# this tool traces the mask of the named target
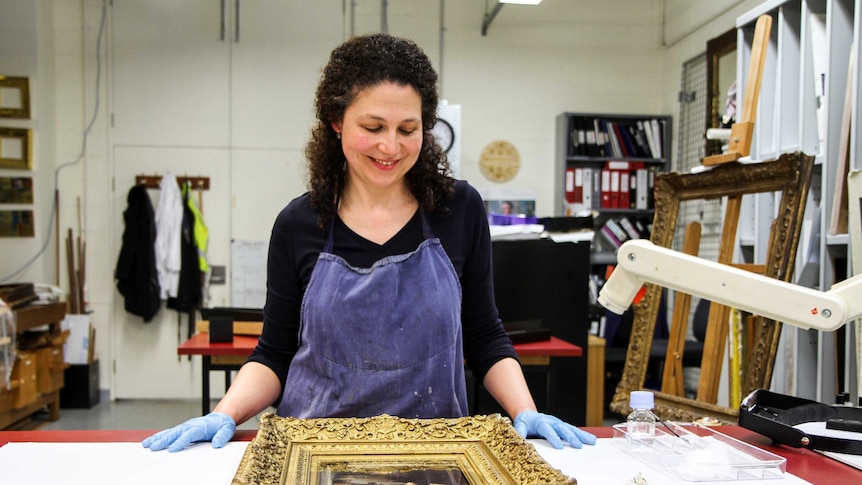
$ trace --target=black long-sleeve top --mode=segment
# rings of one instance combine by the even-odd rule
[[[446,202],[447,213],[426,214],[434,236],[440,240],[458,275],[462,289],[462,329],[466,364],[480,382],[492,365],[506,357],[518,358],[499,319],[494,297],[491,246],[487,218],[482,200],[477,191],[466,182],[456,181],[454,198]],[[328,233],[318,228],[318,213],[310,206],[309,195],[305,194],[293,200],[280,213],[275,222],[270,240],[267,273],[267,297],[263,313],[264,321],[263,331],[256,348],[248,360],[263,364],[273,370],[284,387],[290,363],[298,348],[301,302],[319,254],[325,243]],[[334,253],[355,267],[368,268],[375,262],[388,256],[413,252],[423,240],[419,211],[394,237],[382,245],[367,240],[352,231],[337,216],[334,225]]]

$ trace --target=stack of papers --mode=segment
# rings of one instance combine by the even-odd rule
[[[540,224],[515,224],[511,225],[490,225],[489,227],[492,240],[510,240],[533,239],[540,239],[544,230],[544,225]]]

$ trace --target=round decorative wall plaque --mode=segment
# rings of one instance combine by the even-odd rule
[[[518,173],[520,166],[520,157],[516,148],[509,142],[497,140],[490,143],[484,148],[480,156],[479,162],[481,171],[484,176],[491,181],[501,183],[511,180]]]

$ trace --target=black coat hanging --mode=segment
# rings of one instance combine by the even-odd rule
[[[115,271],[116,287],[125,299],[124,307],[128,312],[142,317],[145,322],[150,322],[160,309],[160,288],[155,261],[155,245],[156,232],[154,210],[145,186],[136,184],[130,190],[127,197],[128,206],[123,215],[125,227],[122,238],[122,245]]]

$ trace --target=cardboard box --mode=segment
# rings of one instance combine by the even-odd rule
[[[19,352],[10,379],[14,386],[12,390],[13,398],[13,408],[21,408],[26,406],[35,402],[39,396],[37,388],[37,362],[35,352]]]
[[[0,414],[13,410],[14,397],[13,399],[13,390],[10,390],[5,387],[0,388]]]
[[[37,389],[39,393],[46,394],[57,390],[63,387],[64,383],[64,370],[67,365],[64,361],[62,344],[53,346],[36,348],[35,350],[37,365]]]
[[[64,372],[65,383],[60,392],[60,408],[91,408],[100,402],[99,393],[99,361],[96,360],[89,364],[82,364],[70,365]]]

